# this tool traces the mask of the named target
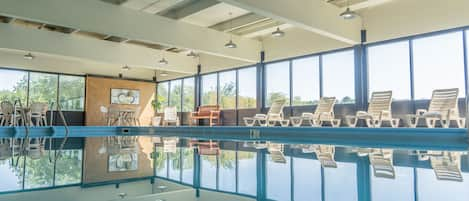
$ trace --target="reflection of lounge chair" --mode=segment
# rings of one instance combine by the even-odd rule
[[[179,118],[177,112],[177,108],[175,107],[167,107],[164,109],[163,126],[167,126],[171,123],[173,123],[177,126],[181,125],[180,124]]]
[[[178,138],[173,137],[169,137],[167,138],[163,138],[163,152],[166,153],[176,153],[177,149],[177,144],[179,140]]]
[[[459,128],[463,128],[465,125],[465,118],[459,117],[459,111],[457,101],[459,89],[457,88],[450,89],[444,89],[434,90],[432,96],[429,106],[428,110],[422,109],[417,110],[415,115],[408,115],[407,119],[409,126],[414,128],[418,125],[418,120],[422,118],[425,119],[426,126],[430,128],[434,128],[437,121],[441,123],[442,127],[447,128],[449,127],[452,120],[456,121]]]
[[[281,99],[283,100],[278,100],[273,102],[267,114],[257,114],[253,117],[245,117],[244,120],[246,126],[254,126],[257,121],[259,125],[264,126],[275,126],[278,121],[282,126],[288,126],[289,121],[284,119],[283,109],[285,104],[285,100]]]
[[[281,163],[285,164],[286,162],[286,160],[283,153],[284,149],[284,145],[283,144],[269,143],[267,147],[268,151],[270,154],[271,160],[276,163]]]
[[[368,107],[368,111],[358,111],[355,116],[346,116],[346,123],[351,127],[356,127],[357,122],[361,119],[365,120],[367,127],[381,127],[383,121],[388,121],[391,125],[394,128],[399,126],[399,118],[392,118],[391,108],[392,98],[392,91],[382,91],[380,92],[373,92]]]
[[[337,164],[335,160],[334,159],[335,151],[335,147],[331,145],[315,145],[315,152],[317,157],[321,164],[324,168],[337,168]]]
[[[431,165],[435,173],[437,179],[440,180],[458,181],[462,183],[463,179],[461,172],[461,160],[460,153],[456,152],[452,152],[444,151],[439,155],[438,155],[434,153],[430,153],[430,159]]]
[[[395,174],[395,170],[393,166],[393,150],[391,149],[375,149],[375,151],[371,152],[369,155],[370,164],[371,164],[373,168],[374,176],[377,177],[387,178],[394,179],[396,175]]]
[[[304,113],[299,117],[291,117],[290,119],[293,126],[301,126],[304,120],[305,121],[306,120],[310,125],[316,127],[321,126],[323,122],[328,121],[330,122],[333,127],[337,127],[340,126],[341,119],[335,119],[334,114],[334,106],[336,102],[336,98],[334,97],[322,97],[319,102],[314,112],[315,113]]]

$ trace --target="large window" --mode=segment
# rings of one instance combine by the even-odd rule
[[[0,175],[2,175],[2,178],[0,184],[0,192],[13,191],[20,190],[22,189],[23,181],[23,175],[24,173],[23,168],[24,158],[20,158],[17,166],[16,163],[17,163],[16,158],[13,159],[9,158],[11,159],[4,160],[0,160]],[[13,162],[14,164],[11,163]]]
[[[354,50],[348,50],[322,55],[323,83],[323,96],[330,97],[336,97],[339,103],[346,104],[355,102],[355,96],[354,65]]]
[[[56,99],[57,101],[57,91],[58,75],[53,74],[39,73],[30,73],[29,88],[29,104],[34,103],[52,103],[57,104]]]
[[[238,70],[238,88],[239,86],[238,93],[238,109],[247,108],[256,108],[256,97],[257,81],[256,77],[257,77],[256,67],[249,67],[251,68],[246,68]]]
[[[164,147],[156,147],[156,151],[155,167],[155,172],[156,176],[163,177],[167,178],[166,177],[168,176],[167,161],[167,153],[164,153],[163,148]]]
[[[219,182],[219,190],[230,192],[235,192],[236,190],[236,151],[224,150],[223,150],[221,154],[219,156],[219,176],[218,174]]]
[[[202,87],[202,99],[201,101],[202,105],[216,105],[217,103],[217,75],[215,72],[214,74],[210,74],[202,76],[202,84],[201,89]]]
[[[414,195],[414,168],[394,166],[396,178],[392,179],[375,177],[372,171],[372,167],[370,167],[371,187],[371,195],[373,201],[393,201],[397,200],[402,201],[411,201],[415,200]]]
[[[463,41],[462,32],[459,31],[440,35],[422,38],[413,40],[414,75],[415,95],[415,99],[430,99],[434,89],[459,88],[459,96],[464,98],[465,94],[464,58]]]
[[[194,110],[195,102],[195,81],[194,77],[189,77],[191,78],[185,78],[183,81],[183,102],[182,111],[185,112],[190,112]]]
[[[404,41],[402,42],[398,42],[368,47],[367,51],[368,53],[368,63],[369,85],[369,89],[370,93],[376,91],[382,91],[393,90],[393,98],[399,100],[411,100],[410,69],[409,41]]]
[[[158,83],[157,90],[157,111],[158,109],[161,113],[164,107],[168,106],[169,90],[169,82],[160,82],[162,83]]]
[[[26,166],[25,175],[24,188],[27,189],[41,188],[46,187],[50,187],[53,185],[54,173],[54,163],[49,160],[49,151],[45,151],[44,155],[39,158],[32,158],[28,156],[26,158]],[[51,154],[54,154],[53,150]]]
[[[224,109],[235,109],[236,105],[236,71],[229,71],[225,72],[219,73],[219,81],[220,79],[219,88],[219,93],[220,97],[219,104],[220,102],[220,107]]]
[[[217,157],[212,155],[202,155],[201,157],[200,155],[201,165],[201,174],[200,178],[202,187],[212,189],[216,189],[217,185],[217,175]]]
[[[181,165],[181,149],[177,147],[176,152],[168,154],[169,164],[169,171],[168,178],[173,180],[180,181]]]
[[[348,163],[338,162],[338,168],[324,168],[324,192],[326,201],[358,201],[357,184],[357,177],[356,179],[357,168],[355,163]],[[340,186],[340,188],[337,187]]]
[[[322,201],[321,184],[321,165],[319,161],[310,159],[298,158],[293,158],[293,187],[294,185],[293,193],[294,191],[293,197],[295,201]]]
[[[59,157],[56,162],[55,173],[55,185],[57,186],[62,185],[77,184],[81,182],[82,164],[82,149],[72,149],[70,150],[62,150]]]
[[[250,195],[255,196],[257,193],[257,174],[256,170],[257,170],[256,166],[257,156],[255,152],[250,152],[238,151],[238,192],[242,194]]]
[[[62,110],[71,111],[84,111],[85,88],[85,77],[72,76],[60,75],[59,78],[59,102]]]
[[[181,111],[181,107],[182,89],[182,80],[173,80],[171,81],[170,81],[169,106],[178,108],[177,109],[177,111]]]
[[[267,179],[266,186],[267,190],[266,194],[267,198],[273,200],[286,201],[291,200],[291,172],[290,157],[286,157],[286,163],[277,163],[271,160],[270,155],[266,155],[267,159],[266,168],[266,181]]]
[[[267,64],[265,68],[265,74],[266,84],[265,89],[266,93],[265,106],[269,108],[273,101],[280,100],[286,100],[286,105],[289,105],[290,98],[290,94],[289,71],[290,73],[289,67],[290,61],[284,61],[275,63]]]
[[[0,80],[0,101],[9,101],[13,103],[15,100],[20,99],[23,104],[26,104],[27,100],[28,72],[21,71],[5,70],[0,70],[0,74],[2,78]]]
[[[194,152],[192,148],[182,148],[182,182],[188,184],[193,184],[194,170]]]
[[[293,101],[292,105],[310,105],[315,104],[318,102],[320,94],[319,65],[319,57],[315,56],[316,57],[310,57],[298,59],[292,61],[292,97]]]
[[[461,194],[462,192],[466,192],[469,188],[469,173],[465,172],[462,173],[464,180],[463,182],[448,181],[442,180],[438,180],[435,175],[434,170],[430,169],[417,168],[417,176],[416,174],[417,182],[417,187],[418,191],[417,194],[418,200],[427,201],[439,201],[443,200],[460,201],[467,201],[467,194]]]

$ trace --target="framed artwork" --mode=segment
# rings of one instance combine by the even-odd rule
[[[139,90],[125,89],[111,89],[111,104],[125,104],[138,105],[140,100],[140,92]]]
[[[138,169],[138,154],[136,153],[121,153],[119,154],[109,154],[108,163],[108,172],[117,172],[134,171]]]

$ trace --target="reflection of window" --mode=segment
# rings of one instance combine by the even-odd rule
[[[413,41],[414,74],[415,92],[415,99],[430,99],[434,89],[459,88],[459,97],[465,97],[464,64],[464,56],[462,32],[454,32],[451,33],[417,39]]]
[[[266,154],[267,159],[266,168],[266,181],[267,179],[266,186],[267,190],[266,194],[268,199],[274,200],[285,201],[291,200],[291,176],[290,161],[290,157],[286,157],[286,164],[280,163],[276,163],[272,161],[270,156]]]
[[[395,200],[404,201],[414,201],[414,169],[407,167],[401,167],[395,166],[396,179],[380,178],[374,176],[372,171],[374,170],[370,166],[371,188],[371,192],[372,200],[387,201],[397,201]]]
[[[188,184],[193,184],[194,164],[194,153],[192,148],[182,148],[182,182]]]
[[[355,102],[355,85],[354,78],[355,80],[354,69],[354,52],[355,51],[351,50],[333,53],[322,55],[323,69],[323,96],[330,97],[336,97],[339,103],[346,104]]]
[[[294,199],[292,200],[299,201],[318,201],[322,200],[321,195],[321,164],[317,160],[298,158],[293,158],[293,177],[294,185],[293,183],[294,188],[293,193],[294,191]]]
[[[257,87],[256,68],[254,67],[249,67],[251,68],[246,68],[238,70],[238,88],[239,86],[238,93],[238,108],[256,108],[256,91]]]
[[[417,185],[416,189],[418,189],[417,194],[418,200],[431,201],[440,201],[444,200],[459,201],[467,201],[467,191],[469,188],[469,173],[465,172],[462,173],[464,180],[463,182],[447,181],[441,180],[437,180],[434,171],[431,169],[427,169],[417,168],[417,176],[416,174],[417,181]]]
[[[367,52],[368,56],[369,86],[370,93],[376,91],[383,91],[392,90],[394,99],[404,99],[410,100],[410,66],[409,43],[408,41],[392,43],[368,47]]]
[[[157,100],[159,104],[159,106],[157,109],[161,111],[164,107],[168,106],[169,91],[168,86],[169,88],[169,82],[160,82],[162,83],[158,83],[157,90]]]
[[[170,153],[168,154],[169,166],[169,173],[168,178],[174,180],[179,181],[180,179],[181,164],[181,160],[180,156],[181,150],[180,148],[177,148],[177,151],[174,153]]]
[[[24,188],[29,189],[46,187],[50,187],[53,185],[54,171],[54,163],[49,161],[49,157],[48,152],[50,151],[45,151],[43,156],[38,159],[31,159],[30,157],[26,157],[26,164],[25,175]]]
[[[11,191],[20,190],[22,189],[23,177],[24,158],[20,158],[18,163],[20,164],[16,165],[16,158],[12,159],[6,160],[0,160],[0,173],[1,177],[0,188],[0,192]],[[14,160],[15,165],[11,164],[12,160]]]
[[[238,151],[238,193],[255,196],[257,193],[257,174],[256,170],[257,168],[256,163],[257,157],[256,152],[248,152]]]
[[[1,70],[0,68],[0,74],[2,77],[0,80],[0,101],[9,101],[13,103],[16,99],[20,99],[22,103],[22,104],[26,104],[27,95],[28,79],[28,73],[23,71]]]
[[[185,78],[183,81],[183,106],[182,111],[185,112],[190,112],[194,110],[195,103],[194,99],[195,95],[195,85],[194,87],[195,81],[193,77],[189,77],[191,78]]]
[[[84,109],[85,84],[85,78],[78,76],[73,76],[59,75],[59,99],[62,110],[71,111],[83,111]]]
[[[266,64],[265,71],[266,87],[265,85],[266,95],[265,106],[269,108],[273,101],[282,99],[286,100],[286,105],[290,104],[289,103],[290,96],[289,71],[289,61],[281,62]]]
[[[38,102],[43,103],[52,103],[52,102],[56,103],[57,97],[57,89],[58,75],[41,73],[30,73],[29,88],[29,104]]]
[[[163,177],[167,177],[167,154],[163,152],[163,148],[161,147],[156,147],[156,155],[155,166],[156,176]]]
[[[170,82],[170,86],[169,101],[169,106],[178,108],[177,109],[177,111],[181,111],[181,103],[182,93],[181,89],[182,85],[182,80],[173,80],[171,81]]]
[[[320,95],[319,66],[319,57],[306,57],[308,58],[296,59],[292,61],[292,93],[293,101],[292,105],[308,105],[317,104]]]
[[[62,150],[60,156],[56,162],[55,182],[55,186],[62,185],[76,184],[81,182],[82,166],[82,149],[77,149],[75,150]]]
[[[235,109],[236,105],[236,71],[229,71],[225,72],[219,73],[219,78],[220,82],[219,86],[220,102],[220,107],[224,109]]]
[[[202,78],[202,101],[202,105],[216,105],[217,103],[217,74],[210,74],[206,75],[203,75]]]
[[[355,163],[345,163],[337,162],[338,168],[324,168],[324,186],[325,200],[330,201],[358,201],[357,188],[357,180],[356,175],[357,171]]]
[[[236,190],[236,152],[234,151],[222,150],[222,151],[219,157],[219,190],[231,192],[235,192]]]
[[[201,164],[201,168],[200,166],[201,172],[201,179],[200,177],[201,182],[201,186],[207,188],[212,189],[216,189],[216,176],[217,160],[216,156],[210,155],[211,156],[206,155],[202,155],[201,157],[200,155]]]

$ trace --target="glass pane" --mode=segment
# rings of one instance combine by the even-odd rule
[[[60,75],[59,80],[59,95],[60,105],[62,110],[69,111],[84,111],[85,84],[85,78],[77,76],[70,76]]]
[[[234,151],[222,150],[219,160],[220,164],[219,169],[219,190],[231,192],[235,192],[236,190],[236,152]]]
[[[164,153],[162,147],[156,147],[156,155],[155,166],[156,176],[163,177],[167,178],[167,153]]]
[[[41,188],[46,187],[50,187],[53,185],[54,167],[54,163],[49,161],[49,151],[44,151],[44,155],[37,159],[32,159],[28,156],[26,158],[25,183],[25,189]],[[52,151],[52,157],[54,156],[54,151]]]
[[[42,73],[30,73],[29,90],[29,104],[37,102],[40,103],[52,103],[52,102],[56,104],[57,98],[57,89],[58,75]]]
[[[194,110],[195,102],[194,100],[195,96],[195,80],[192,76],[191,78],[185,78],[183,82],[183,112],[190,112]]]
[[[267,190],[266,195],[268,199],[282,201],[287,201],[291,200],[291,174],[290,161],[290,157],[286,157],[286,163],[277,163],[272,161],[270,155],[267,154],[266,173],[266,179],[267,181],[266,186]]]
[[[182,80],[171,80],[170,83],[171,90],[170,91],[170,99],[169,106],[174,107],[174,105],[177,109],[177,111],[181,111],[181,105],[182,91],[181,93],[182,87]]]
[[[265,69],[266,89],[266,95],[265,106],[269,108],[273,101],[282,99],[286,99],[286,105],[289,105],[290,94],[289,69],[289,61],[285,61],[283,62],[279,62],[275,63],[267,64]]]
[[[293,89],[292,91],[293,101],[292,105],[310,105],[317,104],[320,95],[319,64],[319,57],[309,57],[307,58],[297,59],[292,61],[292,84]]]
[[[15,158],[11,158],[4,160],[0,160],[0,174],[2,178],[0,184],[0,192],[13,191],[22,189],[23,179],[23,175],[24,159],[25,158],[21,157],[18,162],[18,166],[17,164],[16,166],[17,160],[16,156]],[[14,164],[11,163],[13,162]]]
[[[415,94],[415,99],[430,99],[434,89],[459,88],[459,97],[465,97],[464,55],[463,46],[462,32],[454,32],[450,33],[413,40],[414,72]]]
[[[224,109],[235,109],[236,103],[236,71],[229,71],[225,72],[219,73],[220,84],[219,88],[220,100],[220,107]]]
[[[202,155],[201,157],[200,155],[201,165],[201,186],[207,188],[212,189],[216,189],[216,175],[217,161],[216,156],[212,156]]]
[[[170,153],[168,154],[169,160],[169,178],[173,180],[180,181],[181,165],[181,160],[180,155],[181,151],[178,147],[176,153]]]
[[[323,55],[322,59],[323,65],[323,96],[328,97],[337,97],[338,103],[342,104],[355,103],[355,85],[354,78],[355,80],[354,67],[354,52],[355,51],[351,50],[328,54]]]
[[[182,148],[182,157],[183,162],[182,177],[182,182],[188,184],[193,184],[194,170],[194,152],[192,148]]]
[[[417,168],[417,176],[416,174],[417,182],[417,188],[418,190],[417,195],[419,201],[440,201],[444,200],[459,201],[468,201],[468,194],[461,194],[461,192],[466,192],[469,188],[469,173],[465,172],[462,173],[464,180],[463,182],[447,181],[441,180],[437,180],[434,171],[431,169],[427,169]]]
[[[169,88],[169,82],[161,82],[163,83],[158,83],[157,88],[157,105],[156,107],[159,112],[163,112],[162,109],[168,105],[168,99],[169,91],[168,86]]]
[[[371,188],[371,192],[372,200],[377,201],[393,201],[397,200],[402,201],[414,201],[414,173],[413,168],[405,167],[401,167],[395,166],[396,179],[380,178],[373,176],[373,170],[370,166]]]
[[[248,152],[238,151],[238,193],[250,195],[255,196],[257,193],[257,168],[256,164],[257,158],[256,152]]]
[[[217,103],[217,74],[210,74],[202,76],[202,101],[202,105],[216,105]]]
[[[321,190],[321,165],[319,161],[310,159],[298,158],[293,158],[293,164],[294,198],[295,201],[322,201]]]
[[[337,162],[338,168],[324,168],[324,186],[325,200],[330,201],[358,201],[357,188],[357,180],[356,176],[357,174],[356,163],[347,163]]]
[[[81,182],[82,170],[82,149],[77,149],[75,150],[62,150],[61,155],[58,159],[56,163],[55,184],[56,186],[63,185],[73,184],[77,184]]]
[[[393,90],[393,99],[402,100],[410,100],[411,96],[410,75],[410,66],[409,43],[408,41],[404,41],[400,42],[392,43],[382,45],[372,46],[367,49],[368,59],[369,89],[370,93],[376,91],[382,91]]]
[[[9,101],[12,103],[17,99],[21,100],[22,104],[26,105],[27,97],[28,77],[28,73],[23,71],[3,70],[0,69],[0,74],[2,78],[0,80],[0,101]]]
[[[256,108],[256,93],[257,87],[256,68],[254,67],[249,67],[251,68],[246,68],[238,70],[238,88],[239,86],[238,93],[238,108]]]

